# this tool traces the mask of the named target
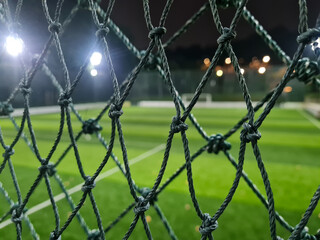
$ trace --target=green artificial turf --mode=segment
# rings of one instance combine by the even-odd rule
[[[312,196],[320,182],[320,130],[307,119],[297,110],[274,109],[260,128],[262,137],[259,141],[259,146],[270,180],[274,195],[276,209],[293,227],[297,224],[308,205]],[[217,239],[251,240],[270,239],[268,216],[268,212],[242,179],[233,200],[219,220],[219,228],[212,234]],[[170,127],[171,120],[175,113],[173,109],[126,107],[121,119],[129,159],[132,159],[166,142]],[[216,155],[205,152],[193,162],[193,176],[196,194],[203,212],[207,212],[213,215],[223,201],[227,194],[235,176],[235,170],[222,153]],[[200,239],[200,234],[197,230],[201,222],[194,210],[189,194],[185,171],[159,195],[157,203],[162,210],[179,239]],[[133,202],[125,177],[119,171],[98,182],[93,192],[105,227],[119,215],[123,209]],[[195,109],[193,113],[207,134],[226,133],[246,113],[242,109]],[[25,197],[38,173],[39,163],[22,138],[14,148],[15,152],[12,159],[23,198]],[[59,114],[51,114],[31,117],[40,153],[43,158],[48,154],[58,131]],[[81,160],[86,174],[93,175],[106,153],[106,149],[100,144],[95,135],[83,135],[78,142]],[[131,166],[132,176],[136,184],[141,187],[152,187],[159,170],[164,152],[163,150]],[[71,150],[66,156],[57,169],[67,189],[82,183],[73,152]],[[29,216],[41,239],[48,239],[55,226],[52,208],[48,207]],[[181,136],[177,133],[174,139],[167,168],[163,181],[173,174],[177,168],[185,162]],[[265,196],[263,183],[250,145],[248,143],[244,169],[252,180]],[[146,213],[150,221],[150,228],[154,239],[171,239],[152,206]],[[119,223],[106,234],[106,239],[122,239],[134,216],[132,210]],[[188,119],[189,128],[186,133],[188,138],[191,155],[207,142],[199,135]],[[86,239],[86,235],[75,218],[63,235],[62,239]],[[48,199],[48,194],[43,180],[33,194],[27,205],[28,209]],[[10,144],[17,133],[9,119],[0,118],[0,126],[6,144]],[[90,229],[97,229],[97,222],[88,198],[80,212]],[[17,198],[8,167],[8,165],[0,176],[0,181],[15,203]],[[55,162],[70,143],[65,125],[64,134],[51,162]],[[66,200],[62,200],[57,203],[62,225],[72,210]],[[311,233],[315,233],[320,226],[320,207],[317,207],[308,225]],[[16,239],[15,226],[12,224],[0,230],[0,240]],[[109,142],[111,122],[106,113],[99,124],[103,127],[101,134]],[[228,141],[232,144],[231,153],[237,161],[240,142],[238,130]],[[147,239],[140,220],[130,239]],[[10,207],[2,194],[0,194],[0,218]],[[100,110],[80,111],[84,120],[97,116]],[[118,137],[116,137],[114,152],[122,164],[122,155]],[[52,177],[50,182],[55,196],[62,191]],[[23,223],[23,239],[32,239],[27,226]],[[278,235],[286,239],[290,235],[278,224]],[[76,134],[81,128],[81,124],[73,117],[73,129]],[[107,171],[116,166],[111,158],[102,172]],[[78,203],[82,195],[81,191],[72,195],[74,202]],[[29,137],[27,126],[25,132]],[[18,125],[21,119],[16,118]]]

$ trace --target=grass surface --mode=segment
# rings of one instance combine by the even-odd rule
[[[260,129],[262,137],[259,141],[260,150],[267,169],[274,194],[276,210],[293,226],[297,224],[308,205],[312,196],[320,182],[320,130],[296,110],[274,109]],[[217,239],[270,239],[268,216],[267,211],[242,179],[232,202],[219,220],[219,228],[212,234]],[[172,117],[175,112],[171,109],[163,109],[130,107],[125,109],[121,120],[129,158],[132,159],[166,142]],[[202,211],[213,215],[223,201],[235,177],[235,170],[223,154],[209,154],[205,152],[192,165],[196,192]],[[190,199],[185,171],[159,195],[158,203],[179,239],[201,239],[197,230],[202,221],[196,216]],[[120,171],[97,183],[93,191],[105,227],[113,220],[133,201],[125,178]],[[201,126],[208,134],[225,133],[245,114],[245,110],[233,109],[195,109],[193,112]],[[24,199],[38,172],[39,163],[22,138],[16,146],[12,160],[21,190]],[[41,156],[46,157],[58,132],[59,114],[31,116]],[[78,142],[82,163],[86,174],[92,176],[107,151],[98,141],[95,135],[84,135]],[[163,150],[131,166],[132,176],[136,184],[142,187],[151,187],[158,173],[163,156]],[[70,151],[57,169],[66,187],[70,188],[83,182],[80,176],[72,150]],[[54,218],[52,208],[48,207],[29,216],[41,239],[47,239],[54,226]],[[164,180],[168,178],[185,161],[180,134],[177,134],[174,139]],[[244,169],[265,196],[263,183],[251,147],[248,143]],[[150,226],[154,239],[171,239],[152,206],[146,213],[150,221]],[[106,239],[122,239],[134,216],[131,210],[113,229],[106,234]],[[187,132],[191,154],[206,143],[188,120],[189,128]],[[75,218],[63,235],[63,239],[86,239],[86,235]],[[43,180],[30,199],[27,205],[28,209],[48,199],[48,194]],[[9,119],[0,118],[0,124],[6,145],[11,143],[17,133]],[[80,212],[90,229],[96,229],[97,225],[90,202],[88,199]],[[7,165],[0,177],[0,181],[16,203],[17,197]],[[58,202],[61,225],[65,222],[71,211],[66,199]],[[64,134],[57,150],[51,161],[56,161],[70,142],[65,128]],[[15,226],[12,224],[0,230],[0,239],[16,239]],[[320,210],[318,206],[309,223],[310,232],[315,233],[320,225]],[[239,131],[228,140],[232,145],[231,153],[237,159],[239,148]],[[102,134],[108,142],[110,134],[110,120],[106,115],[100,123],[103,128]],[[130,239],[147,239],[140,220]],[[9,210],[9,206],[2,194],[0,194],[0,217]],[[98,109],[80,112],[84,120],[98,115]],[[122,161],[120,145],[117,137],[113,153]],[[53,178],[51,179],[54,195],[60,194],[61,190]],[[23,239],[32,239],[27,226],[23,223]],[[278,234],[285,239],[290,234],[278,225]],[[74,118],[73,132],[77,133],[81,128],[81,124]],[[103,171],[116,167],[111,158]],[[75,203],[79,202],[82,192],[71,195]],[[21,119],[17,119],[18,125]]]

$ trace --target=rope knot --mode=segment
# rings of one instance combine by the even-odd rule
[[[111,104],[110,109],[108,114],[110,118],[119,118],[123,113],[122,109],[118,106],[114,104]]]
[[[302,240],[316,240],[318,239],[314,236],[309,234],[309,228],[307,227],[303,227],[305,228],[301,231],[300,238]]]
[[[95,132],[101,131],[102,129],[102,127],[93,119],[89,119],[85,121],[82,126],[82,129],[85,134],[93,134]]]
[[[224,137],[220,134],[216,134],[216,135],[210,137],[210,138],[207,150],[208,153],[213,153],[218,154],[221,150],[223,151],[232,149],[231,148],[231,144],[228,142],[224,141]]]
[[[65,93],[61,93],[63,94],[60,94],[60,96],[58,100],[58,104],[63,107],[67,107],[72,101],[72,100],[69,95],[70,94]]]
[[[172,121],[171,126],[170,125],[171,132],[176,133],[180,132],[181,131],[186,131],[188,129],[188,125],[182,121],[180,120],[182,119],[178,118],[175,116]]]
[[[100,25],[98,30],[96,31],[96,35],[98,38],[102,38],[106,37],[109,32],[109,28],[102,25]]]
[[[14,154],[15,151],[10,146],[6,146],[5,151],[2,156],[6,159],[7,159]]]
[[[48,30],[52,33],[59,33],[61,29],[61,24],[58,22],[53,22],[48,26]]]
[[[145,201],[145,198],[141,196],[138,197],[138,203],[137,201],[136,205],[133,210],[136,215],[142,214],[143,213],[149,209],[150,205],[151,204],[147,201]]]
[[[94,229],[90,231],[88,235],[87,240],[101,240],[102,238],[100,237],[101,235],[99,230],[98,229]]]
[[[11,207],[11,211],[10,209],[11,213],[11,215],[13,211],[19,208],[19,204],[17,203],[13,204]]]
[[[320,46],[319,41],[314,41],[312,44],[312,49],[317,55],[317,51],[319,51],[320,50]],[[319,36],[318,40],[320,38]]]
[[[141,194],[144,199],[146,199],[150,193],[151,191],[151,189],[147,187],[141,189]],[[154,194],[154,195],[149,201],[152,206],[157,200],[158,200],[156,194]]]
[[[313,82],[315,80],[316,76],[320,74],[320,69],[319,71],[318,63],[314,61],[310,61],[310,59],[308,58],[303,58],[298,61],[295,71],[293,75],[295,77],[300,81],[305,83],[306,84]]]
[[[23,215],[23,214],[18,215],[17,209],[13,209],[12,212],[11,220],[12,222],[18,224],[16,223],[21,223]]]
[[[31,91],[30,87],[24,84],[20,84],[19,89],[20,91],[24,96],[28,96],[31,92]]]
[[[0,116],[6,116],[13,112],[14,110],[11,104],[4,102],[0,102]]]
[[[224,29],[223,27],[223,34],[217,39],[217,43],[219,44],[223,44],[229,41],[230,41],[236,37],[236,33],[233,29],[232,32],[229,28],[225,27]]]
[[[211,234],[212,232],[218,228],[218,222],[216,221],[214,221],[213,217],[209,217],[211,216],[207,213],[205,213],[204,216],[202,223],[199,229],[199,233],[200,232],[202,236],[207,236]]]
[[[91,191],[95,186],[95,182],[92,181],[91,177],[87,176],[87,177],[84,184],[81,189],[84,193],[87,193]]]
[[[260,139],[261,137],[261,133],[254,128],[253,126],[248,123],[244,123],[243,126],[244,129],[241,131],[240,136],[241,141],[243,141],[247,143],[254,141],[256,141]]]
[[[57,237],[56,238],[56,233],[55,232],[51,232],[49,240],[61,240],[61,236]]]
[[[43,174],[47,173],[50,177],[54,175],[56,172],[56,170],[54,164],[50,163],[45,164],[41,165],[38,169],[39,170],[41,174]]]
[[[308,30],[302,33],[297,37],[297,41],[298,43],[309,44],[315,39],[319,37],[320,37],[320,29],[316,28],[311,28],[313,29],[306,29]]]
[[[154,39],[156,37],[161,38],[166,32],[167,31],[166,28],[162,27],[156,27],[152,29],[149,33],[149,37],[150,39]]]
[[[10,213],[12,214],[14,210],[16,210],[20,207],[19,203],[14,203],[16,204],[11,205]],[[26,213],[28,210],[29,209],[25,207],[22,212],[22,213]]]

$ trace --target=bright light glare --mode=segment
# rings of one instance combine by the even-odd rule
[[[264,74],[266,72],[266,68],[264,67],[260,67],[258,70],[259,74]]]
[[[101,53],[97,52],[95,52],[91,55],[90,60],[91,64],[94,66],[96,66],[100,64],[102,59],[102,57]]]
[[[98,71],[96,69],[92,69],[90,72],[91,76],[95,77],[96,75],[97,77]]]
[[[242,75],[243,73],[244,75],[245,71],[242,67],[240,70]]]
[[[229,57],[225,59],[225,64],[230,64],[231,62],[231,58]]]
[[[219,78],[220,77],[223,75],[223,71],[220,69],[221,70],[217,70],[216,74]]]
[[[267,56],[264,56],[262,60],[264,63],[268,63],[270,60],[271,59],[270,56],[266,55]]]
[[[18,37],[9,36],[6,38],[5,47],[6,49],[9,54],[15,57],[22,53],[24,45],[23,41],[22,39]]]

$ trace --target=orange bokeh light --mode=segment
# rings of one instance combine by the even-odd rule
[[[290,86],[286,86],[283,90],[283,92],[288,93],[292,92],[292,87]]]

